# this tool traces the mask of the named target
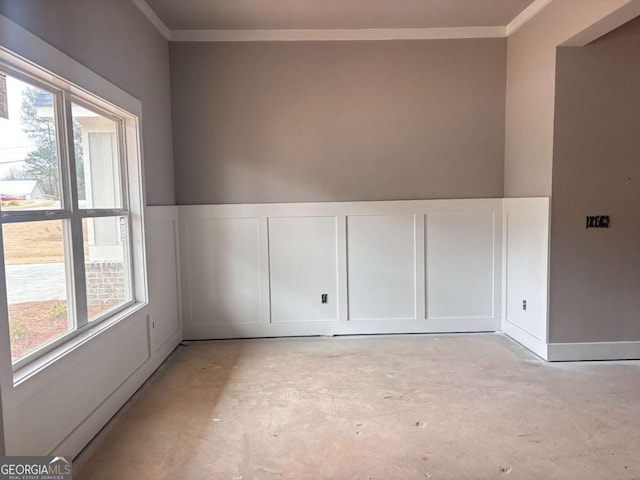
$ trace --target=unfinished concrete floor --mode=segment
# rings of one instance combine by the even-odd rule
[[[502,335],[487,335],[312,338],[203,342],[181,346],[75,461],[75,480],[306,479],[640,479],[640,363],[546,364]]]

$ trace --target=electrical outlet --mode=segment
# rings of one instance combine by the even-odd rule
[[[526,311],[527,309],[527,300],[525,299],[523,299],[522,303],[522,307],[523,311]]]
[[[321,294],[321,303],[323,304],[327,304],[328,302],[328,294]]]

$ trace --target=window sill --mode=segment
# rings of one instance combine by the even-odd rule
[[[116,325],[122,321],[146,307],[149,303],[138,302],[115,314],[110,318],[104,320],[80,332],[59,346],[14,371],[13,378],[13,382],[14,388],[47,368],[59,360],[68,355],[106,330]]]

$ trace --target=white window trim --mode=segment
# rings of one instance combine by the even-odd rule
[[[5,17],[0,15],[0,62],[13,66],[25,73],[44,80],[49,84],[67,92],[68,98],[87,102],[92,105],[104,103],[123,120],[124,142],[123,153],[127,159],[123,173],[129,190],[127,208],[130,219],[130,227],[133,291],[133,301],[113,310],[107,317],[98,322],[93,321],[58,338],[12,365],[7,317],[8,311],[4,259],[0,255],[0,312],[5,319],[0,324],[0,355],[7,356],[0,361],[0,376],[13,374],[14,384],[23,380],[36,371],[40,371],[49,364],[115,323],[128,317],[148,302],[148,289],[144,227],[144,183],[141,128],[142,106],[140,101]],[[83,291],[86,286],[75,285],[75,289]],[[0,234],[0,249],[4,248]]]
[[[142,105],[139,100],[39,38],[0,14],[0,46],[3,50],[13,52],[16,56],[52,73],[52,79],[61,78],[74,85],[75,90],[81,92],[90,92],[104,100],[141,119],[142,115]]]

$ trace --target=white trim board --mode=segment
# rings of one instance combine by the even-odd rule
[[[635,360],[640,359],[640,341],[622,341],[618,342],[600,342],[578,343],[552,343],[547,345],[548,351],[548,361],[556,362],[565,361],[591,361],[614,360]]]
[[[170,40],[172,35],[171,31],[155,12],[148,4],[145,0],[131,0],[134,4],[143,14],[156,29],[162,34],[165,39]]]
[[[172,30],[171,35],[171,41],[194,42],[242,42],[249,41],[253,42],[264,41],[368,41],[401,40],[450,39],[501,38],[506,37],[506,28],[501,26],[481,27],[427,28],[341,29],[292,29],[270,30]]]
[[[533,18],[553,0],[535,0],[507,25],[506,28],[505,34],[507,37],[516,32],[520,28]]]
[[[227,30],[223,29],[201,30],[192,29],[178,30],[171,30],[154,11],[145,0],[132,0],[155,28],[169,41],[204,42],[277,41],[357,41],[402,40],[452,39],[495,38],[505,38],[512,34],[533,18],[553,0],[536,0],[525,9],[506,26],[482,26],[460,27],[422,28],[382,28],[360,29],[261,29]]]
[[[519,326],[509,321],[504,321],[502,325],[502,333],[503,333],[512,340],[518,343],[544,360],[549,361],[548,354],[548,346],[545,342]]]

